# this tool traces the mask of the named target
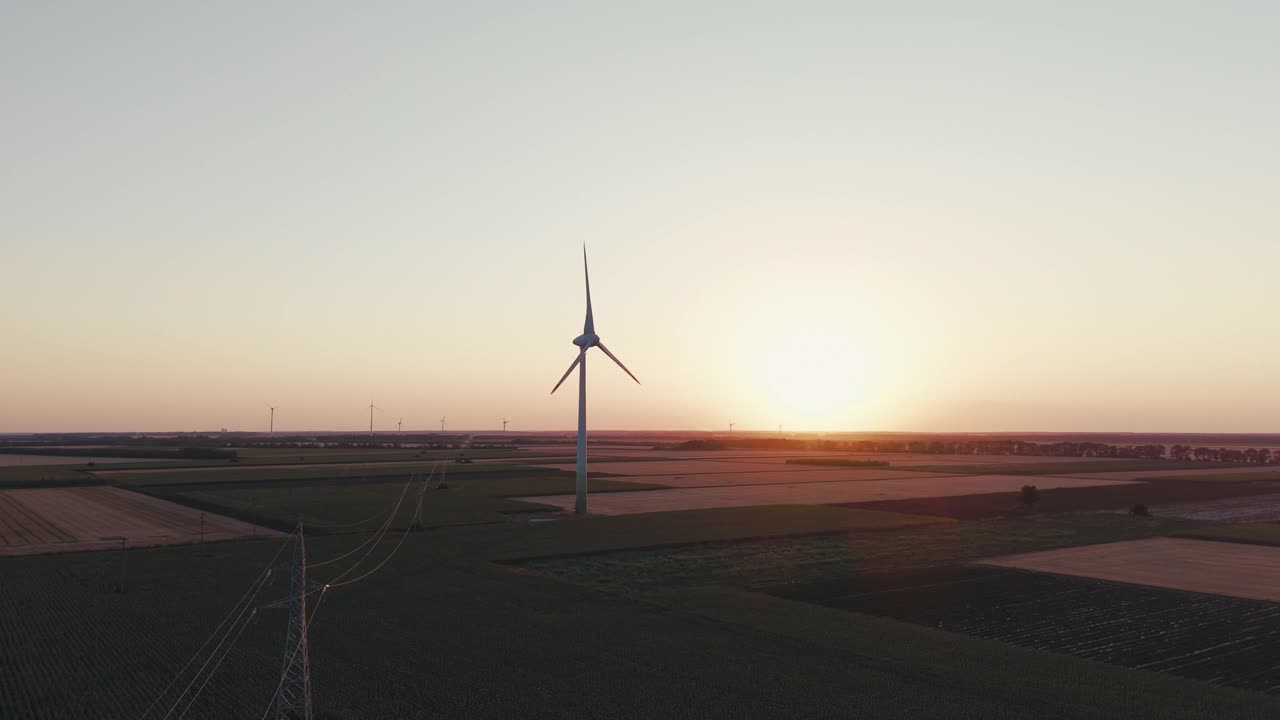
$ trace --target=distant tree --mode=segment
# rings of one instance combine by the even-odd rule
[[[1040,500],[1040,493],[1037,487],[1033,485],[1023,485],[1020,491],[1020,495],[1021,505],[1029,507],[1033,506]]]

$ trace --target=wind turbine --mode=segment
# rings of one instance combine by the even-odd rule
[[[509,421],[505,418],[503,418],[502,421],[503,428],[503,432],[507,432],[507,425]]]
[[[591,300],[585,244],[583,249],[584,271],[584,278],[586,290],[586,314],[583,333],[571,342],[580,348],[577,357],[550,393],[553,394],[574,370],[579,367],[579,382],[576,491],[575,513],[581,515],[586,513],[587,475],[586,393],[586,352],[593,347],[598,347],[639,385],[639,380],[609,351],[595,332]]]
[[[402,416],[398,419],[397,424],[397,434],[400,434],[403,420]]]
[[[373,434],[373,421],[374,409],[382,411],[382,408],[375,406],[371,399],[369,407],[370,411],[369,422],[369,433],[371,437]]]
[[[441,433],[443,433],[445,429],[445,423],[446,417],[442,416],[440,420],[441,426]]]
[[[731,435],[734,427],[736,423],[732,422],[731,422],[729,424],[729,431]]]
[[[269,430],[269,434],[273,434],[274,428],[274,410],[277,408],[264,401],[264,404],[268,406],[270,411]]]

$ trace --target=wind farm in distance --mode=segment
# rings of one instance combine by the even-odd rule
[[[279,431],[271,402],[264,431],[9,434],[0,441],[0,561],[11,581],[0,589],[0,608],[17,617],[34,648],[1,688],[3,703],[33,717],[192,717],[235,717],[257,711],[289,718],[380,716],[383,708],[414,703],[430,718],[513,712],[560,674],[551,658],[569,655],[591,664],[598,683],[587,696],[545,698],[554,716],[577,717],[604,699],[637,703],[643,717],[692,706],[695,716],[716,716],[743,700],[764,706],[784,700],[792,716],[824,716],[832,707],[871,706],[876,717],[901,717],[912,702],[947,703],[949,717],[1096,717],[1115,710],[1127,717],[1262,717],[1280,702],[1280,552],[1280,434],[788,432],[726,425],[726,432],[589,430],[586,366],[595,347],[638,386],[640,381],[600,339],[583,249],[585,319],[574,359],[551,393],[577,372],[576,431],[481,429],[408,430],[371,399],[365,431]],[[496,654],[528,680],[487,679]],[[95,688],[88,696],[66,696],[46,676]],[[636,657],[662,664],[663,672],[636,676]],[[395,691],[374,689],[386,672],[406,679]],[[267,621],[262,608],[287,610]],[[101,714],[105,697],[120,710]],[[50,592],[68,602],[41,603]]]
[[[1280,712],[1280,337],[1276,330],[1280,166],[1279,3],[669,3],[265,3],[68,3],[0,3],[3,282],[0,318],[0,720],[649,720],[1274,720]]]

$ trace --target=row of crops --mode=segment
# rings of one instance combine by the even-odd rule
[[[776,588],[772,594],[832,607],[879,615],[940,629],[1146,670],[1165,672],[1226,686],[1280,694],[1280,604],[1051,574],[980,567],[947,567],[905,572],[870,574],[854,578]]]

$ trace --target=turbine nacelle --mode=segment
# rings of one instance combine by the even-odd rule
[[[599,345],[600,337],[592,331],[579,336],[572,341],[572,344],[584,350],[591,347]]]

